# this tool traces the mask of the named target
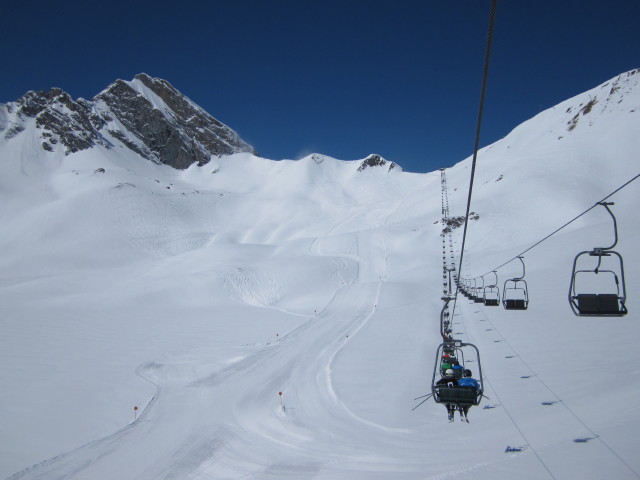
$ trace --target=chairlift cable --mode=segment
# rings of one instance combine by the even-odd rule
[[[548,239],[599,205],[627,186],[640,177],[640,173],[639,173],[599,201],[581,213],[534,244],[514,257],[486,273],[490,273],[494,270],[498,270],[528,252]]]
[[[491,4],[486,47],[479,107],[476,129],[474,151],[470,179],[467,203],[465,221],[459,261],[458,276],[461,275],[468,222],[469,218],[474,178],[477,160],[484,105],[492,45],[497,5],[497,0],[492,0]],[[454,313],[458,294],[458,287],[456,287],[455,299],[453,309]]]

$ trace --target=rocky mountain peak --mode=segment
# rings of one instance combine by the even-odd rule
[[[1,117],[8,119],[0,123],[0,132],[6,140],[17,136],[24,130],[29,119],[34,118],[42,143],[42,148],[50,152],[62,147],[67,154],[98,146],[109,148],[120,144],[149,160],[179,168],[186,168],[194,163],[205,164],[213,156],[244,152],[255,153],[253,147],[246,143],[231,129],[210,115],[173,87],[169,82],[142,73],[135,76],[132,81],[117,80],[90,101],[82,99],[74,100],[65,92],[58,88],[37,92],[30,91],[15,102],[0,106],[3,111]]]
[[[29,91],[14,103],[4,106],[8,113],[12,113],[11,120],[4,129],[0,126],[0,132],[6,130],[4,137],[8,139],[17,135],[25,129],[25,123],[28,118],[35,118],[35,128],[41,131],[40,135],[42,148],[48,151],[54,151],[54,146],[59,143],[64,147],[66,155],[98,145],[109,147],[109,142],[105,140],[95,127],[101,124],[100,119],[95,117],[88,102],[82,99],[75,101],[65,92],[58,88],[53,88],[47,91]]]
[[[207,163],[213,155],[225,155],[240,152],[248,152],[255,153],[253,148],[242,140],[234,131],[210,115],[179,92],[169,82],[143,74],[137,74],[131,82],[117,81],[93,99],[98,103],[103,103],[110,115],[106,119],[109,123],[108,130],[110,134],[145,158],[179,168],[185,168],[194,163],[201,165]]]
[[[154,78],[144,73],[136,74],[133,80],[138,80],[164,101],[173,111],[178,111],[187,110],[187,106],[190,102],[168,82],[158,78]]]
[[[387,172],[399,166],[396,163],[388,161],[379,155],[375,154],[371,154],[366,157],[360,165],[357,170],[360,172],[370,167],[379,167],[388,165]]]

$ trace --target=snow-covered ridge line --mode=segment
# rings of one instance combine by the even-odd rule
[[[4,141],[18,141],[17,137],[31,136],[47,152],[62,151],[67,155],[91,148],[115,148],[131,150],[145,159],[179,168],[185,168],[194,163],[205,164],[214,156],[254,150],[231,129],[211,116],[175,89],[166,81],[139,74],[130,82],[118,80],[90,101],[82,99],[74,100],[61,89],[52,89],[47,92],[29,92],[20,99],[0,107],[2,120],[0,132]],[[25,119],[36,117],[37,130],[25,132]]]

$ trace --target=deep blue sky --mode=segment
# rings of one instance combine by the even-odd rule
[[[91,98],[117,79],[130,80],[139,71],[163,78],[219,120],[233,128],[264,157],[275,159],[296,158],[314,151],[350,161],[375,152],[413,172],[425,172],[453,164],[472,154],[488,21],[489,0],[321,0],[110,1],[106,2],[17,0],[0,2],[1,36],[3,40],[0,102],[14,101],[27,91],[60,87],[75,97]],[[640,65],[640,1],[634,0],[615,1],[573,0],[501,0],[498,7],[481,145],[491,144],[536,113]]]

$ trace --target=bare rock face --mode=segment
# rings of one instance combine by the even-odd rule
[[[213,156],[244,152],[255,153],[254,149],[240,138],[234,131],[214,118],[183,95],[166,81],[139,73],[130,83],[119,79],[90,101],[82,99],[74,100],[61,89],[55,88],[48,91],[29,92],[15,102],[0,106],[0,134],[9,139],[21,134],[29,120],[35,118],[36,129],[41,130],[42,148],[51,152],[62,147],[66,155],[97,146],[108,148],[120,144],[149,160],[181,169],[188,168],[192,163],[205,164]]]
[[[357,170],[360,172],[370,167],[386,167],[388,164],[387,171],[390,171],[398,166],[394,162],[390,162],[386,160],[379,155],[375,154],[371,154],[363,160]]]
[[[65,149],[66,154],[72,153],[89,148],[99,144],[109,148],[109,142],[103,138],[96,127],[100,125],[100,120],[93,115],[90,104],[82,99],[75,101],[66,93],[60,89],[54,88],[48,91],[29,92],[15,102],[10,110],[14,112],[14,118],[5,134],[5,138],[10,138],[17,135],[24,130],[24,124],[25,117],[35,118],[35,125],[37,129],[41,130],[42,148],[48,151],[53,151],[56,144],[60,143]]]
[[[185,168],[194,163],[202,165],[208,162],[212,155],[225,155],[240,152],[248,152],[255,153],[252,147],[246,143],[231,129],[217,120],[193,103],[164,80],[151,77],[145,74],[139,74],[134,77],[161,100],[162,108],[158,108],[128,82],[118,80],[93,100],[101,100],[107,107],[105,121],[110,122],[115,119],[127,132],[110,128],[109,133],[146,158],[178,168]]]
[[[458,216],[456,217],[449,217],[443,218],[443,228],[442,235],[449,233],[453,230],[458,228],[462,226],[466,221],[466,216]],[[479,220],[480,215],[475,212],[469,212],[469,220]]]

